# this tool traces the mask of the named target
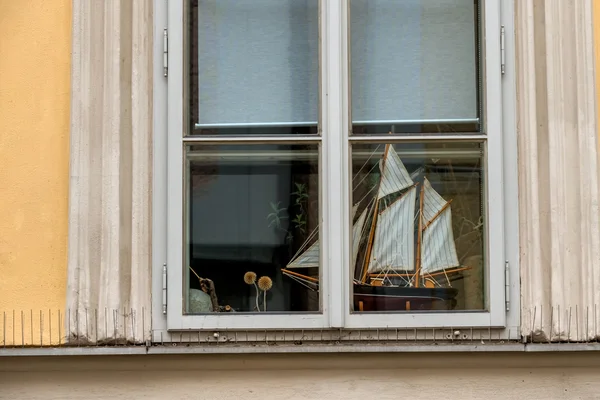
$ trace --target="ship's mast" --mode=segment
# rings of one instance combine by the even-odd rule
[[[366,260],[363,273],[361,279],[361,283],[366,283],[368,272],[373,243],[377,221],[378,211],[380,200],[377,193],[376,195],[377,197],[374,208],[372,221],[367,248],[366,256]],[[385,170],[385,165],[388,154],[390,144],[386,144],[386,145],[382,162],[380,177],[379,182],[379,187],[381,187],[381,183],[384,175],[383,173]]]
[[[378,199],[375,203],[371,228],[370,231],[366,256],[366,262],[364,268],[363,274],[361,280],[362,283],[366,283],[368,271],[370,260],[372,250],[376,224],[377,222],[378,208],[380,200]]]
[[[417,239],[417,253],[415,271],[416,272],[415,277],[415,287],[419,287],[420,283],[421,255],[421,248],[423,225],[423,213],[424,191],[425,185],[422,185],[420,193],[419,219],[419,223]]]

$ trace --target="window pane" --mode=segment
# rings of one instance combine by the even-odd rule
[[[477,37],[478,15],[476,0],[351,0],[351,72],[353,133],[401,133],[474,131],[479,130]]]
[[[482,145],[474,143],[404,143],[400,144],[367,144],[353,145],[352,152],[353,188],[353,218],[351,275],[354,279],[352,311],[461,310],[481,310],[485,308],[483,267],[486,263],[484,251],[484,213]]]
[[[319,235],[319,161],[317,145],[245,145],[201,146],[187,146],[186,157],[187,263],[190,268],[186,270],[187,313],[198,314],[220,311],[249,312],[318,312],[320,308],[317,287],[320,266]]]
[[[190,33],[191,49],[191,110],[193,127],[198,124],[194,134],[285,133],[314,133],[318,118],[318,57],[319,53],[318,0],[198,0],[191,3],[192,32]],[[246,129],[243,133],[234,130],[240,127]],[[258,128],[258,131],[247,131],[248,127]]]

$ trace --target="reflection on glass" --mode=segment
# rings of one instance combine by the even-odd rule
[[[376,144],[354,145],[352,151],[353,181],[353,213],[352,252],[353,300],[351,304],[352,312],[436,310],[480,310],[484,308],[483,266],[485,262],[483,248],[484,235],[482,150],[479,144],[405,143],[401,144]]]
[[[447,132],[471,132],[479,130],[478,94],[478,2],[473,0],[350,0],[352,118],[354,134],[398,133]]]
[[[190,15],[191,24],[190,41],[190,112],[192,119],[192,134],[200,135],[231,134],[304,134],[315,133],[318,117],[319,51],[318,0],[191,0]]]
[[[186,256],[187,296],[186,313],[201,314],[216,312],[316,312],[320,310],[317,282],[319,278],[320,261],[318,243],[319,200],[318,145],[247,145],[199,146],[187,146],[186,155],[186,229],[187,241]]]

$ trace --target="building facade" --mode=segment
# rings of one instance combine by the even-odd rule
[[[486,397],[595,398],[598,392],[600,316],[600,164],[598,77],[600,6],[591,0],[443,0],[435,2],[386,0],[262,0],[251,4],[210,0],[105,2],[60,0],[45,2],[0,0],[0,175],[3,236],[0,241],[0,393],[9,398],[297,398]]]

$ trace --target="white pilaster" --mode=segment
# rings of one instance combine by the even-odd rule
[[[596,114],[592,0],[515,0],[516,15],[519,173],[520,255],[522,294],[522,334],[537,340],[588,340],[600,335],[600,253],[598,136]]]
[[[95,342],[114,341],[142,342],[150,337],[151,227],[152,71],[152,0],[105,1],[73,0],[72,100],[71,125],[68,274],[66,329],[69,341]]]

